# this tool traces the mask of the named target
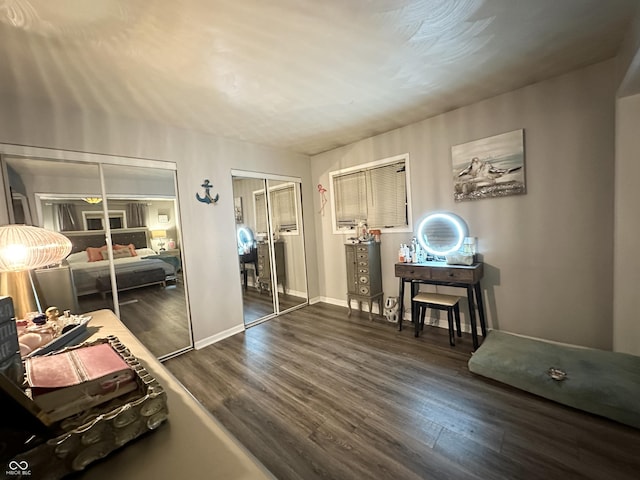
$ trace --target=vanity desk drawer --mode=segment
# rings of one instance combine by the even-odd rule
[[[443,262],[429,262],[421,264],[401,263],[395,263],[395,276],[405,279],[407,281],[414,280],[438,283],[451,283],[474,284],[482,278],[483,274],[483,265],[479,263],[469,266],[460,266],[448,265]]]
[[[472,283],[474,279],[474,271],[472,270],[461,269],[451,268],[431,268],[431,279],[439,281],[447,281],[467,283]]]
[[[409,280],[431,280],[431,268],[426,267],[421,264],[405,264],[395,263],[395,276],[405,278]]]

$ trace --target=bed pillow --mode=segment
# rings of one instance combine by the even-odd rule
[[[128,258],[132,256],[130,251],[129,248],[125,247],[126,248],[117,249],[113,248],[113,256],[114,260],[117,259],[124,258]],[[108,249],[107,251],[106,249],[101,252],[102,259],[107,260],[109,257]]]
[[[105,246],[99,248],[93,247],[87,247],[86,252],[88,257],[88,261],[91,262],[102,261],[103,259],[102,255],[102,251],[105,251],[107,247]]]
[[[136,250],[134,244],[123,245],[119,245],[117,244],[113,246],[114,250],[128,249],[130,253],[131,254],[127,256],[137,256]]]
[[[86,251],[81,251],[79,252],[73,253],[71,254],[66,258],[67,262],[72,263],[88,262],[88,256]]]
[[[145,256],[156,255],[156,253],[153,249],[147,248],[142,248],[136,250],[138,256]]]

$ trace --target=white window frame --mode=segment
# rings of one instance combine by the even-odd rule
[[[274,231],[278,234],[282,236],[293,235],[299,235],[299,221],[297,203],[297,199],[299,195],[298,186],[295,182],[291,182],[281,184],[269,187],[270,196],[274,191],[285,189],[292,189],[293,201],[293,213],[295,221],[295,228],[288,230],[280,230],[277,225],[273,225]],[[272,222],[276,221],[276,213],[274,210],[273,215]],[[273,210],[273,201],[271,201]]]
[[[269,187],[270,199],[270,207],[273,211],[273,201],[271,198],[271,194],[275,191],[285,189],[292,189],[295,224],[295,228],[288,230],[280,230],[275,223],[273,225],[274,232],[281,236],[296,235],[300,235],[297,201],[299,194],[299,185],[295,182],[289,182]],[[264,189],[253,191],[254,221],[257,230],[258,221],[257,220],[258,210],[256,198],[260,195],[264,195]],[[271,219],[273,223],[276,219],[276,213],[272,211],[273,214]],[[259,235],[266,235],[266,232],[255,232]]]
[[[329,173],[329,188],[332,219],[332,234],[347,234],[354,231],[355,227],[339,227],[337,223],[334,187],[334,178],[360,171],[365,171],[404,161],[405,167],[405,183],[407,215],[407,225],[389,228],[380,227],[372,225],[367,225],[371,228],[375,228],[380,229],[382,233],[405,233],[413,231],[410,183],[410,169],[409,154],[407,153],[363,164],[334,171]]]
[[[259,237],[260,236],[266,236],[268,227],[268,217],[269,216],[265,215],[265,222],[266,220],[265,227],[266,227],[265,231],[260,231],[258,227],[259,227],[258,222],[258,207],[256,199],[260,195],[265,195],[265,188],[258,190],[252,192],[253,206],[254,220],[254,224],[256,229],[255,236]],[[266,203],[265,206],[266,209]]]
[[[101,211],[94,210],[92,211],[82,211],[81,213],[82,215],[83,227],[85,231],[89,231],[88,228],[88,219],[100,219],[102,224],[102,229],[97,231],[105,230],[106,228],[104,221],[104,213]],[[123,210],[108,210],[109,218],[118,218],[122,219],[122,229],[127,229],[127,223],[126,212]]]

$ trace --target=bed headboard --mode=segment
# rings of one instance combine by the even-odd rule
[[[105,232],[93,232],[89,233],[73,234],[66,232],[65,235],[72,241],[72,249],[71,253],[74,253],[85,250],[89,247],[94,247],[98,248],[105,245]],[[122,231],[112,232],[112,243],[124,245],[133,244],[136,249],[148,247],[147,230],[126,230]]]

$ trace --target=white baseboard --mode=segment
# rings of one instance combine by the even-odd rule
[[[323,297],[314,297],[309,299],[309,305],[312,305],[317,303],[324,302]]]
[[[337,299],[328,297],[319,297],[319,302],[322,302],[330,304],[347,308],[348,305],[346,300]],[[377,314],[381,314],[383,312],[379,312],[377,301],[372,304],[373,307],[372,312]],[[364,313],[369,311],[367,302],[362,302],[362,309]],[[354,308],[353,302],[356,300],[352,300],[352,311]]]
[[[347,301],[328,297],[321,296],[315,298],[310,304],[322,302],[347,308]],[[448,329],[448,321],[446,317],[446,311],[443,318],[436,319],[432,317],[425,318],[425,323],[430,326],[434,326],[445,329]],[[404,322],[411,322],[411,314],[405,307],[403,315]],[[462,332],[471,333],[470,325],[467,323],[462,323],[461,328]],[[368,305],[363,302],[363,311],[368,312]],[[373,313],[378,313],[378,309],[376,303],[374,303]],[[482,334],[478,323],[478,335],[481,336]]]
[[[203,339],[195,342],[193,347],[197,350],[218,342],[224,339],[234,335],[242,332],[246,330],[244,324],[240,324],[217,334]]]
[[[307,296],[307,292],[303,291],[298,291],[291,289],[287,289],[286,293],[281,291],[283,290],[279,289],[280,293],[285,293],[288,295],[305,298]]]

